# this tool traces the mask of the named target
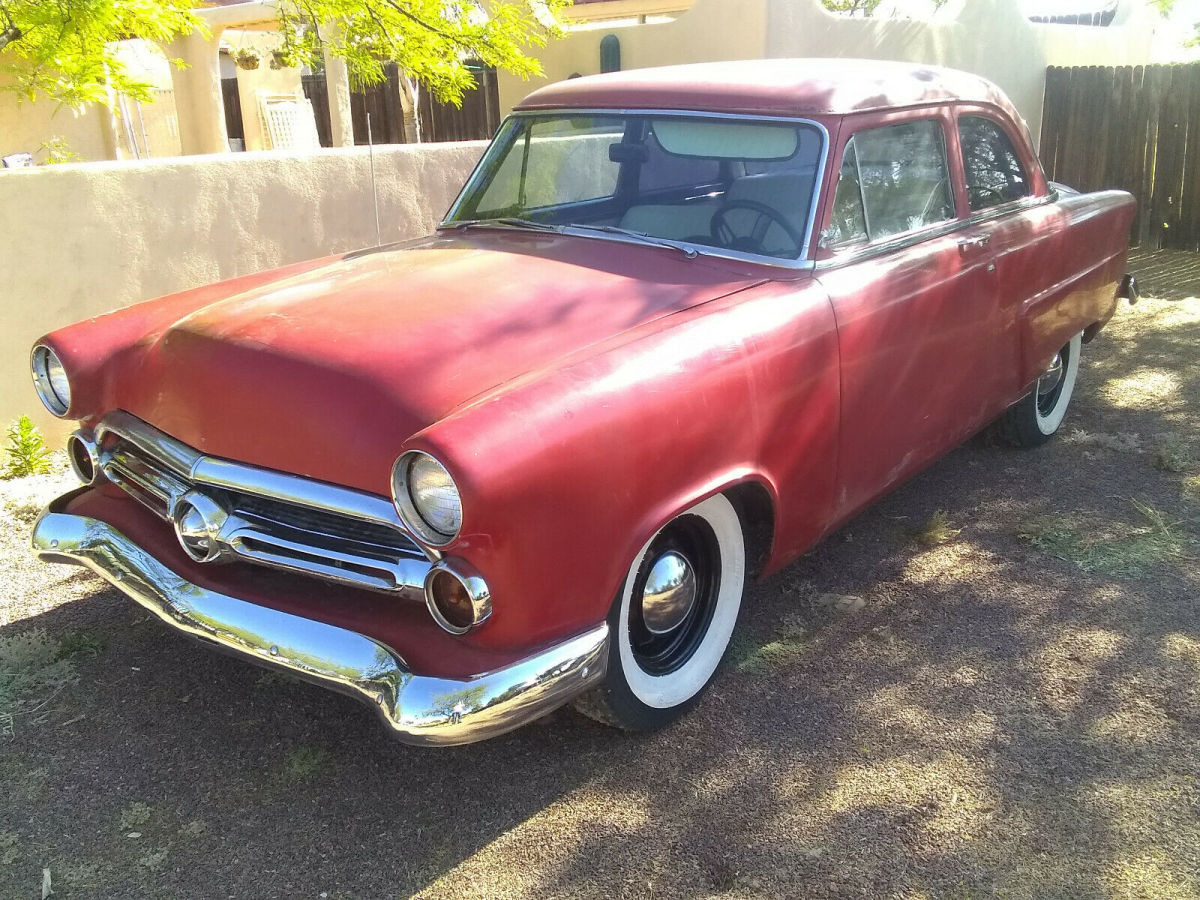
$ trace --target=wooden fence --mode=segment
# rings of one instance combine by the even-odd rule
[[[421,117],[421,141],[425,143],[491,139],[500,122],[497,75],[494,69],[480,67],[474,70],[477,87],[465,93],[461,108],[434,101],[427,90],[422,89],[419,95],[419,113]],[[359,146],[367,143],[367,113],[371,116],[372,139],[376,144],[405,143],[405,139],[398,70],[392,65],[388,67],[386,80],[351,94],[351,109],[354,140]],[[319,139],[322,146],[332,146],[330,117],[324,72],[302,76],[303,91],[313,105]]]
[[[1146,248],[1200,250],[1200,63],[1111,68],[1100,67],[1048,68],[1039,154],[1049,178],[1083,190],[1118,188],[1133,192],[1139,205],[1132,236],[1133,243]]]

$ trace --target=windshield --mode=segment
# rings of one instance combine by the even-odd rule
[[[553,114],[515,116],[506,121],[444,226],[464,226],[474,223],[522,227],[524,223],[629,234],[784,259],[796,259],[804,250],[815,179],[822,152],[822,136],[816,126],[792,122],[652,114]]]

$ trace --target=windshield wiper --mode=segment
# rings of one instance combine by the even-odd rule
[[[516,228],[557,233],[561,233],[561,226],[515,217],[499,217],[497,218],[481,218],[447,223],[447,227],[458,229],[464,229],[474,227],[489,227]]]
[[[613,225],[574,224],[574,223],[563,227],[571,229],[593,231],[630,237],[642,243],[676,250],[682,252],[689,260],[699,256],[699,251],[693,248],[684,246],[665,240],[656,238],[644,232],[639,232]]]

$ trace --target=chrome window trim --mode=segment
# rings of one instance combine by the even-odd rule
[[[726,119],[803,125],[816,128],[822,143],[817,162],[802,247],[796,258],[792,260],[713,247],[709,245],[673,240],[651,236],[656,241],[704,256],[726,259],[791,270],[809,270],[815,266],[811,258],[813,230],[823,188],[830,147],[829,131],[820,121],[798,116],[779,116],[670,109],[619,109],[562,107],[539,110],[518,110],[505,117],[497,131],[498,136],[511,119],[559,115],[574,116],[630,116]],[[464,200],[482,176],[485,161],[495,142],[494,137],[461,190],[438,226],[439,230],[453,230],[456,226],[449,220],[456,215]],[[582,229],[571,231],[571,226],[564,226],[563,234],[643,246],[647,244],[634,238]]]
[[[952,219],[934,226],[906,233],[852,250],[848,250],[828,259],[817,261],[813,267],[818,271],[824,271],[867,260],[921,243],[928,240],[971,228],[1008,214],[1053,203],[1058,198],[1055,193],[1023,198],[962,219]]]

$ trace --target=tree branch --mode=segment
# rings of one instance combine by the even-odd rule
[[[3,51],[7,45],[16,41],[22,37],[22,31],[14,24],[10,24],[0,31],[0,51]]]

